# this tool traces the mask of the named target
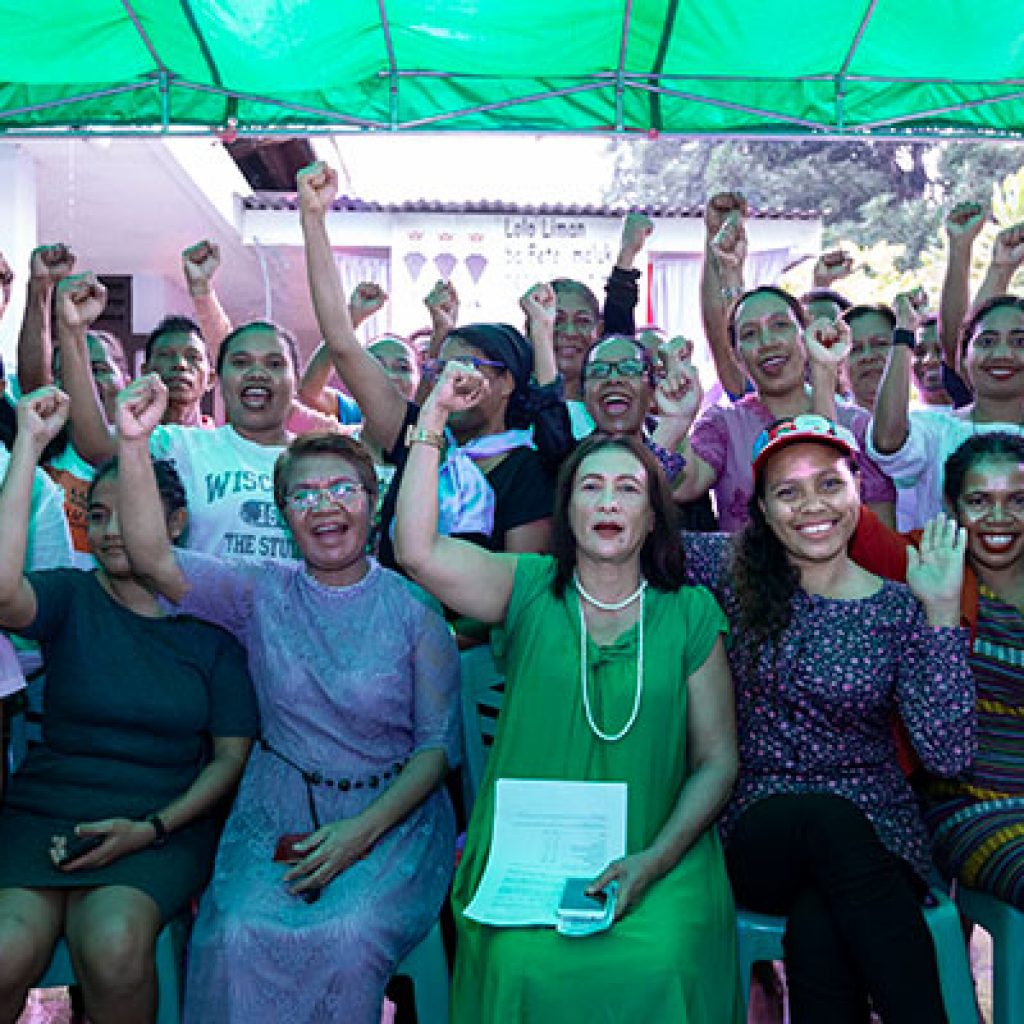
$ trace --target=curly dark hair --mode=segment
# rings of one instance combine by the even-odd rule
[[[576,475],[583,461],[592,454],[611,447],[625,451],[640,460],[646,472],[648,501],[654,514],[653,528],[645,539],[640,552],[640,566],[642,574],[654,589],[671,592],[677,591],[686,583],[685,562],[679,529],[677,510],[663,472],[656,458],[639,439],[631,436],[611,435],[595,432],[586,438],[564,462],[559,473],[556,489],[551,546],[551,552],[557,562],[553,587],[554,593],[561,598],[572,579],[576,563],[576,540],[569,521],[569,507]]]
[[[739,611],[736,633],[740,650],[751,656],[765,643],[769,643],[777,654],[779,640],[791,621],[793,599],[800,587],[799,571],[791,562],[785,548],[768,523],[762,508],[765,491],[765,473],[761,471],[755,475],[755,488],[748,505],[749,524],[733,540],[729,572]],[[847,462],[855,476],[860,472],[855,457],[848,457]]]
[[[767,642],[775,646],[790,622],[793,598],[800,586],[799,572],[791,562],[786,550],[768,523],[761,506],[764,490],[763,474],[758,474],[754,492],[748,504],[749,521],[744,530],[733,538],[729,570],[739,612],[735,633],[740,649],[746,648],[748,656]]]
[[[943,493],[951,509],[955,509],[957,501],[962,494],[964,478],[976,462],[984,458],[1000,458],[1024,464],[1024,437],[1005,431],[994,431],[973,435],[961,444],[947,459],[944,466]]]

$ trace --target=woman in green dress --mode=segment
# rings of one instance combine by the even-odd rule
[[[643,446],[629,439],[596,436],[584,442],[562,468],[555,511],[554,556],[495,554],[437,533],[437,469],[447,416],[476,403],[487,388],[486,377],[466,366],[451,362],[420,413],[398,502],[395,538],[398,559],[413,577],[455,611],[498,625],[506,672],[506,700],[483,784],[474,808],[453,897],[458,934],[452,1019],[464,1024],[487,1021],[650,1020],[727,1024],[741,1020],[732,898],[714,822],[728,797],[738,770],[732,688],[722,640],[727,622],[707,590],[687,587],[671,498],[657,464]],[[501,929],[473,922],[461,913],[474,895],[488,858],[498,778],[627,782],[627,852],[592,881],[593,891],[618,882],[615,922],[610,931],[583,940],[564,937],[549,929]]]

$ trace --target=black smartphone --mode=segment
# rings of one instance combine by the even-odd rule
[[[106,837],[102,835],[87,835],[81,836],[72,834],[66,838],[65,848],[56,861],[58,867],[63,867],[86,855],[100,846]]]

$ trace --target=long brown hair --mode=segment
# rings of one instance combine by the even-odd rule
[[[570,525],[569,509],[576,475],[583,461],[592,454],[608,448],[620,449],[634,456],[645,468],[647,483],[647,497],[654,516],[653,527],[645,539],[640,552],[641,572],[651,586],[661,591],[678,591],[686,582],[684,554],[680,536],[677,510],[663,472],[657,460],[640,440],[631,436],[598,433],[588,436],[562,465],[556,487],[551,549],[556,561],[556,572],[552,587],[557,596],[562,596],[573,575],[576,564],[576,540]]]

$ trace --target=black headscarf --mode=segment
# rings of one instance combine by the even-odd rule
[[[458,339],[479,350],[487,359],[502,363],[512,375],[515,385],[515,389],[509,399],[505,419],[508,429],[520,429],[528,427],[532,421],[529,396],[530,380],[533,370],[533,350],[521,332],[511,325],[502,323],[479,323],[458,327],[448,338]]]

